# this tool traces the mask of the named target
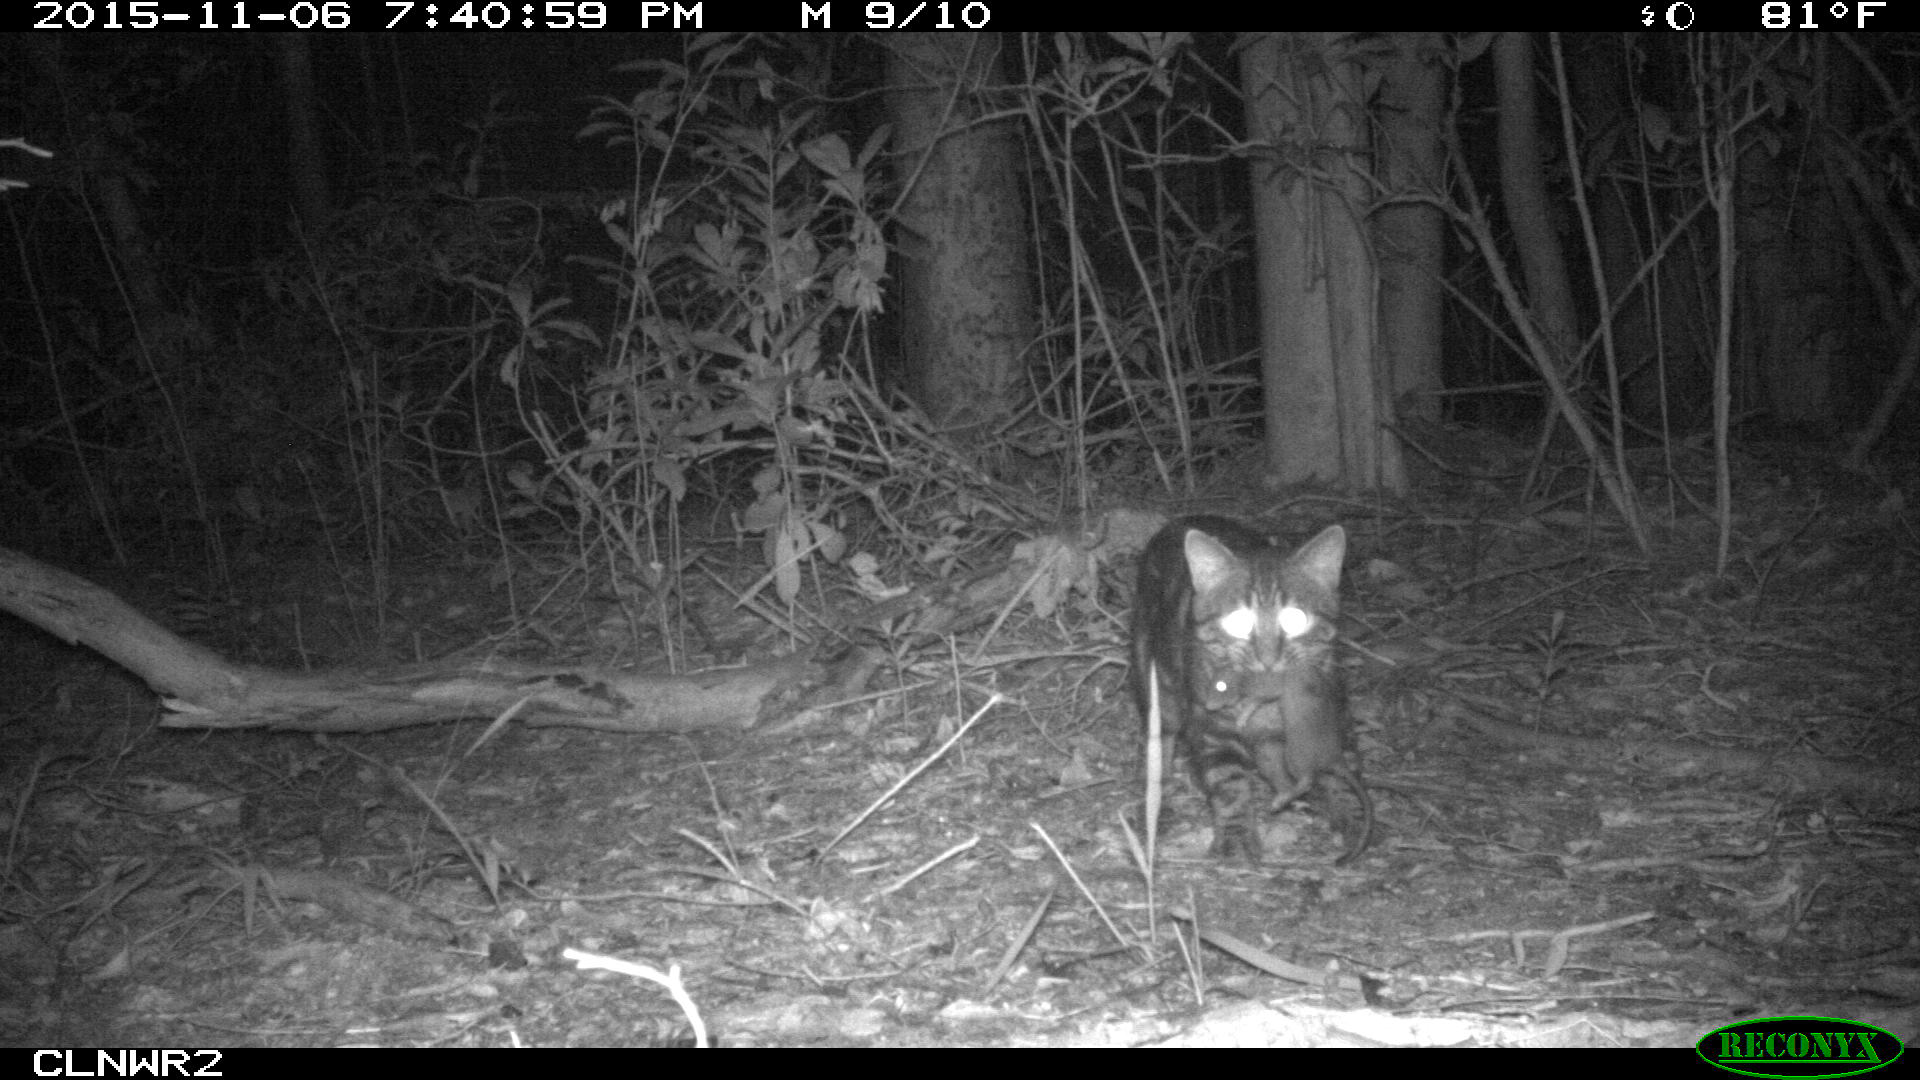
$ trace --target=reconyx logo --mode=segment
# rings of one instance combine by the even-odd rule
[[[1889,1065],[1904,1052],[1899,1039],[1884,1031],[1852,1020],[1812,1016],[1793,1016],[1754,1019],[1727,1025],[1706,1034],[1696,1045],[1697,1052],[1708,1062],[1730,1072],[1757,1077],[1802,1080],[1860,1075]]]

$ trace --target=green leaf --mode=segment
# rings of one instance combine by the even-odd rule
[[[827,562],[837,564],[845,553],[846,543],[844,536],[830,524],[820,521],[809,522],[809,527],[817,551]]]

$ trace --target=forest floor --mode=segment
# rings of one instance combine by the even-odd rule
[[[899,642],[872,695],[806,732],[645,736],[469,722],[353,736],[161,729],[154,695],[100,659],[0,615],[0,1043],[18,1046],[562,1046],[719,1045],[1682,1045],[1743,1016],[1850,1016],[1914,1040],[1920,982],[1920,519],[1893,488],[1830,474],[1785,452],[1741,460],[1728,571],[1715,574],[1715,524],[1649,488],[1652,553],[1577,500],[1522,506],[1496,485],[1459,483],[1397,505],[1323,496],[1166,506],[1238,515],[1295,541],[1336,520],[1350,533],[1342,632],[1358,748],[1380,817],[1372,849],[1338,868],[1339,837],[1308,807],[1272,815],[1261,866],[1210,859],[1205,804],[1176,762],[1151,874],[1136,851],[1142,730],[1125,691],[1130,565],[1102,567],[1098,592],[931,647]],[[547,622],[513,618],[485,558],[396,561],[381,612],[348,603],[363,575],[284,549],[244,564],[235,599],[203,600],[161,562],[102,581],[187,636],[255,664],[354,666],[460,653],[645,666],[664,662],[607,596]],[[756,631],[717,594],[705,621],[712,640],[747,641]],[[714,554],[711,569],[751,579],[748,555]],[[641,974],[581,966],[582,955],[644,965]],[[739,657],[730,649],[692,650],[686,668]]]

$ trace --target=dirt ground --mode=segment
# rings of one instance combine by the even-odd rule
[[[1756,470],[1744,477],[1729,573],[1713,574],[1714,527],[1691,511],[1660,526],[1651,558],[1573,504],[1458,515],[1327,498],[1295,500],[1280,514],[1215,503],[1296,538],[1338,519],[1352,535],[1342,624],[1357,740],[1380,815],[1373,849],[1336,869],[1340,840],[1309,808],[1274,815],[1258,868],[1210,860],[1203,801],[1176,766],[1150,881],[1130,834],[1139,819],[1141,729],[1124,692],[1129,565],[1102,567],[1097,593],[936,645],[899,641],[870,695],[803,733],[642,736],[470,722],[354,736],[160,729],[154,695],[103,661],[0,616],[0,1041],[14,1045],[231,1046],[1064,1045],[1683,1045],[1738,1017],[1802,1012],[1861,1019],[1913,1040],[1920,992],[1920,544],[1913,511],[1887,490],[1794,482]],[[240,600],[208,601],[155,565],[108,582],[171,627],[250,662],[363,665],[458,653],[658,664],[607,601],[545,626],[510,619],[483,561],[400,566],[379,633],[348,603],[350,577],[282,555],[256,563]],[[581,967],[582,955],[641,964],[638,973]]]

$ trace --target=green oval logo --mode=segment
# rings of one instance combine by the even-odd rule
[[[1892,1064],[1905,1050],[1898,1037],[1875,1027],[1848,1019],[1813,1016],[1786,1016],[1752,1019],[1729,1024],[1707,1033],[1696,1044],[1696,1050],[1705,1061],[1725,1070],[1747,1076],[1799,1080],[1860,1075]]]

